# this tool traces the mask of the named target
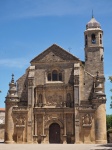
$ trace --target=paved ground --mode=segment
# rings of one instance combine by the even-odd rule
[[[100,150],[98,149],[103,150],[112,150],[112,144],[101,145],[93,144],[41,144],[43,145],[39,144],[8,144],[0,143],[0,150]]]

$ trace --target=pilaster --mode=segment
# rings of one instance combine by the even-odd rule
[[[28,107],[29,109],[28,114],[28,118],[27,133],[27,141],[28,143],[32,143],[33,141],[33,136],[34,132],[33,134],[34,128],[34,116],[33,112],[34,102],[34,80],[35,70],[35,66],[31,66],[29,67],[28,82]]]

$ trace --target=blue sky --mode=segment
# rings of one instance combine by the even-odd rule
[[[102,29],[104,32],[103,42],[104,44],[104,53],[105,51],[104,58],[105,63],[104,65],[106,81],[105,83],[106,87],[107,102],[106,106],[107,110],[107,114],[111,114],[112,112],[110,108],[110,97],[112,93],[110,92],[110,88],[112,88],[112,84],[109,82],[108,77],[112,75],[112,44],[111,46],[112,40],[112,0],[9,0],[0,0],[0,71],[0,89],[3,93],[0,93],[0,107],[5,107],[4,101],[8,91],[9,87],[8,85],[11,79],[11,74],[14,73],[16,80],[25,73],[26,68],[30,65],[30,61],[36,56],[54,43],[55,43],[67,50],[82,60],[84,60],[84,32],[86,28],[86,24],[90,21],[92,14],[92,9],[93,9],[96,20],[100,22]]]

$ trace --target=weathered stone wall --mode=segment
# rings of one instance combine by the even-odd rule
[[[94,78],[97,74],[98,71],[99,73],[99,75],[103,75],[103,61],[101,59],[100,53],[101,49],[99,48],[88,48],[87,50],[86,48],[87,54],[87,61],[85,63],[85,99],[91,99],[91,95],[93,92],[93,88]]]
[[[28,77],[27,79],[28,74],[26,70],[26,73],[21,77],[17,80],[17,90],[18,96],[19,96],[21,101],[27,101],[28,99]]]
[[[84,100],[84,88],[85,84],[84,77],[84,64],[81,64],[80,69],[79,82],[79,94],[80,100]]]
[[[43,85],[47,83],[47,74],[48,72],[52,72],[53,70],[57,70],[58,72],[58,70],[62,72],[63,77],[62,81],[63,79],[63,83],[67,84],[70,83],[68,84],[73,84],[74,80],[73,82],[73,67],[74,63],[67,63],[61,62],[63,63],[57,63],[53,64],[55,63],[51,63],[41,64],[42,63],[36,64],[35,77],[35,86],[39,85]]]

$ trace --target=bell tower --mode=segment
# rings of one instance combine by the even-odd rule
[[[100,23],[96,21],[96,20],[92,15],[92,19],[87,23],[85,33],[84,31],[85,43],[85,100],[89,102],[94,110],[95,110],[94,123],[95,121],[95,130],[94,128],[95,134],[95,143],[99,144],[103,144],[107,142],[106,135],[106,111],[105,107],[106,99],[104,88],[105,77],[104,76],[104,61],[103,63],[104,54],[103,41],[102,43],[103,32],[101,28]]]
[[[104,57],[103,55],[104,51],[102,39],[103,35],[103,32],[101,28],[100,23],[96,21],[96,20],[92,15],[92,19],[87,23],[85,33],[84,31],[85,43],[85,90],[86,88],[85,95],[85,99],[91,99],[91,94],[93,89],[92,88],[94,75],[95,77],[97,73],[96,74],[97,70],[102,77],[104,76],[103,57]]]

